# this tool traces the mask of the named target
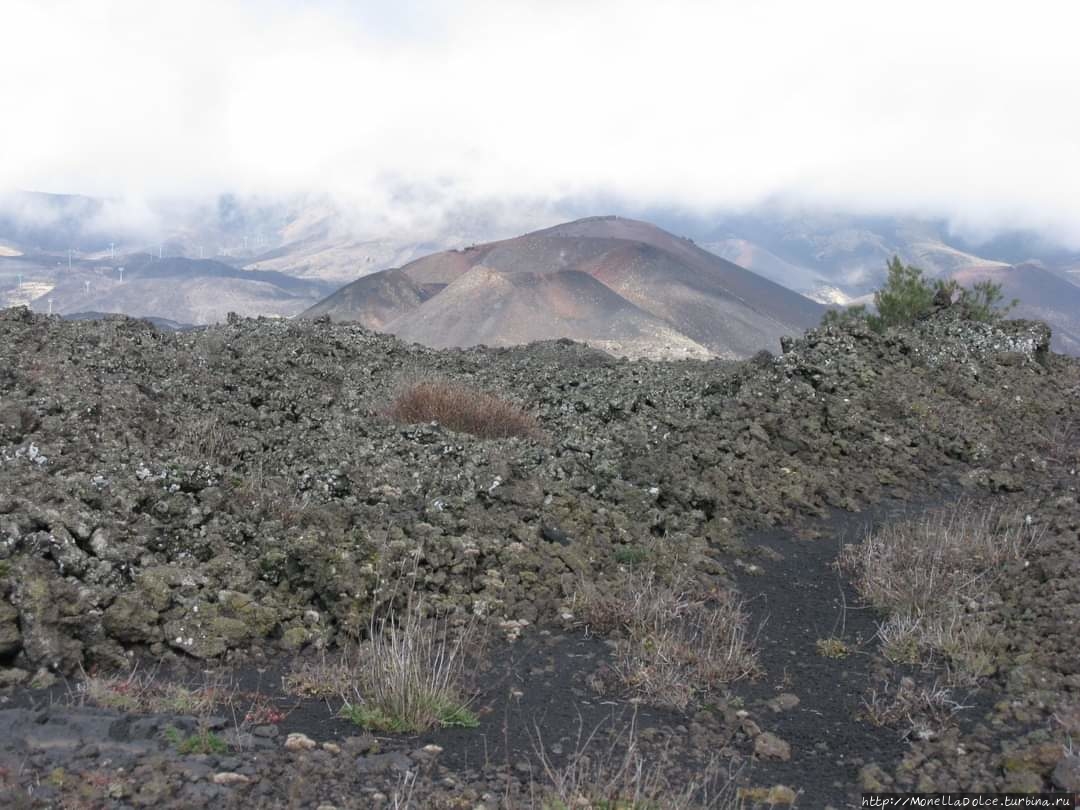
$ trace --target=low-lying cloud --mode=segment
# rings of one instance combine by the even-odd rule
[[[848,210],[943,215],[971,234],[1003,227],[1032,227],[1080,246],[1080,52],[1073,44],[1078,12],[1059,2],[908,2],[620,2],[612,0],[495,0],[379,2],[293,2],[8,0],[2,13],[6,40],[0,52],[0,187],[132,198],[178,198],[226,192],[269,195],[325,191],[389,222],[422,223],[451,210],[497,200],[561,201],[600,196],[639,206],[667,206],[696,213],[781,199]]]

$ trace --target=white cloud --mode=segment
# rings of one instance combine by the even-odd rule
[[[0,59],[0,186],[113,195],[179,195],[230,190],[246,192],[331,191],[372,210],[405,206],[402,187],[431,207],[509,197],[554,198],[598,194],[698,211],[783,196],[861,210],[906,210],[948,216],[977,228],[1022,224],[1080,239],[1080,52],[1072,41],[1080,15],[1068,2],[931,2],[882,3],[781,0],[738,2],[572,0],[493,0],[327,3],[8,0],[0,14],[6,36]]]

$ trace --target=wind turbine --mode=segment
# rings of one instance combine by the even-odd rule
[[[163,257],[163,244],[159,244],[159,257],[158,255],[159,262]]]
[[[114,242],[110,242],[110,258],[115,258],[115,244]]]
[[[69,247],[68,252],[68,266],[70,272],[72,269],[72,259],[73,249]]]
[[[123,276],[124,270],[125,268],[121,266],[118,269],[121,284],[123,281]]]
[[[53,300],[55,300],[51,297],[47,299],[48,303],[48,315],[52,316],[53,312]]]
[[[84,282],[85,288],[85,293],[89,295],[90,289],[90,285],[91,287],[90,281],[86,281]]]

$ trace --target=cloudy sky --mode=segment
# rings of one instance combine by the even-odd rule
[[[633,205],[668,206],[698,212],[780,198],[859,211],[906,211],[947,216],[968,228],[1028,225],[1080,241],[1080,12],[1063,0],[892,2],[549,0],[165,1],[125,0],[5,0],[0,8],[0,187],[145,197],[237,192],[327,191],[370,206],[470,203],[497,198],[550,199],[614,197]]]

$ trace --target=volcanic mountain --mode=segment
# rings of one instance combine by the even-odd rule
[[[776,349],[781,335],[800,333],[819,322],[823,306],[647,223],[618,217],[596,217],[579,220],[507,240],[431,255],[397,268],[369,275],[341,289],[303,313],[302,317],[328,316],[334,321],[352,321],[433,347],[516,344],[562,337],[583,341],[617,355],[633,357],[746,357],[762,349]]]

